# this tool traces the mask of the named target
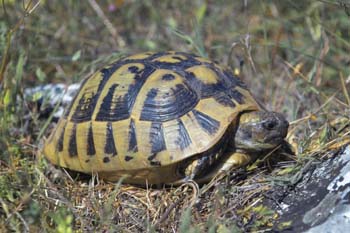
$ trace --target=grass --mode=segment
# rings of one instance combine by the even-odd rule
[[[350,45],[350,5],[345,1],[192,1],[152,1],[110,0],[103,3],[95,1],[24,1],[2,0],[1,4],[0,25],[0,141],[0,231],[63,232],[118,231],[127,232],[233,232],[262,231],[271,229],[278,216],[276,211],[260,204],[265,194],[276,186],[291,186],[298,182],[310,161],[333,155],[350,141],[350,101],[349,97],[350,75],[349,57]],[[235,68],[240,68],[239,63],[243,61],[242,77],[251,89],[255,97],[268,109],[284,113],[292,123],[288,139],[297,152],[295,156],[279,159],[269,156],[268,161],[260,161],[247,168],[247,172],[237,171],[229,176],[200,188],[191,183],[168,189],[146,189],[125,185],[107,183],[95,177],[73,180],[65,170],[53,167],[38,155],[42,141],[52,126],[49,120],[38,119],[38,109],[22,96],[25,88],[48,83],[75,83],[91,73],[107,62],[123,54],[147,51],[176,50],[196,53]],[[45,136],[41,131],[49,125]],[[291,223],[285,223],[280,227],[288,227]]]

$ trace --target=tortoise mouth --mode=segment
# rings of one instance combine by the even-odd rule
[[[271,134],[266,136],[263,141],[265,144],[269,144],[273,147],[279,145],[284,139],[285,137],[286,136],[279,133],[275,133],[277,134]]]

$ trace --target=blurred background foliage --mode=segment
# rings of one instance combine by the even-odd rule
[[[137,0],[77,1],[55,1],[51,0],[31,1],[1,0],[0,19],[0,146],[1,171],[0,186],[0,199],[2,207],[0,211],[0,228],[16,230],[29,228],[28,224],[35,228],[49,228],[56,225],[63,232],[71,231],[72,221],[70,210],[58,208],[47,200],[40,187],[47,185],[42,179],[42,171],[46,165],[43,161],[36,161],[35,157],[42,138],[41,130],[47,122],[38,119],[35,111],[28,111],[29,107],[27,102],[23,100],[23,89],[47,83],[64,83],[69,84],[78,82],[105,64],[123,55],[147,51],[175,50],[195,53],[238,69],[243,60],[242,77],[258,100],[270,110],[282,112],[293,122],[304,122],[300,125],[291,125],[298,129],[300,140],[307,138],[319,127],[339,116],[348,116],[350,102],[348,94],[350,83],[350,3],[346,0],[275,1],[271,0],[233,1],[214,0],[175,1]],[[101,229],[98,223],[94,223],[95,229]],[[82,217],[75,214],[75,220]]]

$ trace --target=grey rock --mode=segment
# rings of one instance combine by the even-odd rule
[[[269,199],[265,200],[265,204],[271,208],[277,210],[280,216],[275,228],[276,231],[287,232],[327,233],[350,232],[350,144],[339,153],[334,154],[332,157],[323,161],[313,161],[305,170],[300,180],[293,185],[285,186],[280,186],[280,188],[273,189]],[[291,222],[291,226],[286,229],[280,230],[277,225],[284,222]]]
[[[331,181],[327,188],[329,192],[321,201],[317,206],[305,213],[303,220],[303,222],[311,226],[311,228],[305,232],[311,233],[330,232],[328,233],[350,231],[350,160],[350,145],[344,151],[344,153],[340,154],[335,165],[343,166],[342,167],[339,172]]]

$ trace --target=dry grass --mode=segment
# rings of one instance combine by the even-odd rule
[[[119,0],[102,3],[92,0],[86,1],[24,1],[2,0],[0,19],[0,149],[0,231],[88,232],[232,232],[261,231],[271,229],[278,216],[275,211],[261,204],[261,200],[276,186],[291,187],[300,180],[309,161],[330,156],[350,142],[350,67],[349,53],[350,49],[350,5],[344,1],[248,1],[246,6],[244,1],[143,1]],[[71,83],[76,82],[95,70],[102,64],[120,55],[148,50],[177,50],[196,53],[236,68],[239,61],[246,61],[241,75],[256,97],[267,109],[283,112],[291,122],[289,140],[296,151],[296,155],[267,155],[267,160],[258,162],[243,171],[236,171],[232,174],[202,187],[190,182],[180,187],[157,188],[142,188],[126,185],[106,183],[96,177],[82,177],[74,179],[62,169],[55,168],[37,156],[43,138],[42,129],[49,125],[49,120],[39,119],[37,111],[23,97],[24,88],[46,83],[64,82]]]

